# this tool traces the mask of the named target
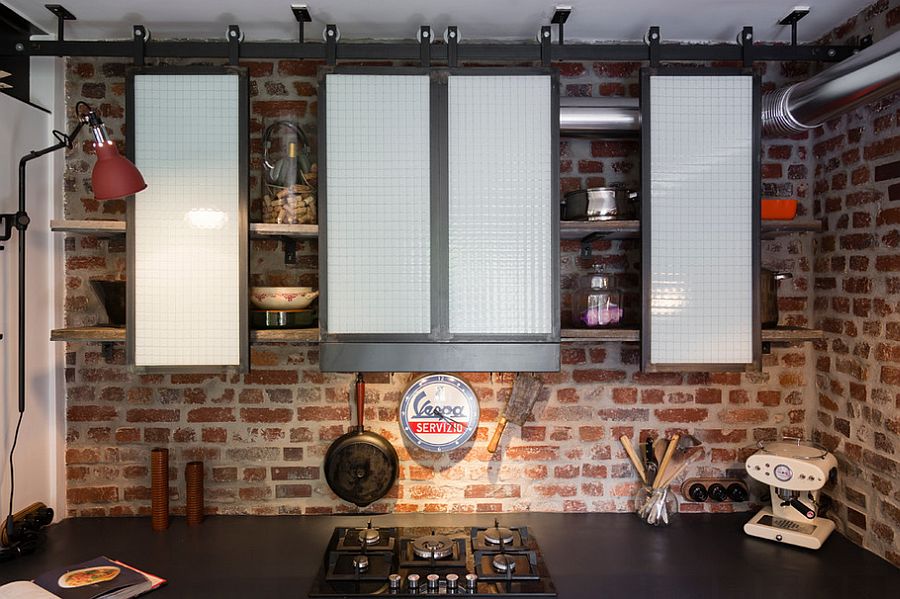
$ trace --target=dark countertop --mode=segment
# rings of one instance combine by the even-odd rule
[[[750,514],[680,514],[668,529],[653,529],[631,514],[525,514],[499,514],[505,525],[528,525],[538,542],[561,599],[592,598],[692,598],[810,598],[843,597],[885,599],[900,589],[900,570],[834,532],[821,550],[811,551],[749,537],[741,529]],[[148,518],[71,518],[48,528],[48,543],[35,554],[0,564],[0,584],[19,579],[31,579],[44,571],[105,555],[168,579],[169,584],[148,596],[157,599],[180,597],[252,598],[305,597],[334,527],[365,525],[361,516],[297,516],[259,517],[220,516],[208,518],[201,526],[188,528],[183,518],[174,518],[169,531],[153,533]],[[467,526],[492,524],[494,515],[400,514],[374,517],[376,525],[423,526]]]

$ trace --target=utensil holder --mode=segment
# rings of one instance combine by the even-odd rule
[[[654,526],[666,526],[670,524],[671,517],[678,513],[678,503],[674,493],[669,487],[653,488],[649,486],[642,486],[635,495],[634,502],[636,513],[644,523]]]
[[[164,448],[156,448],[151,451],[151,523],[153,530],[158,531],[166,530],[169,525],[169,485],[168,450]]]

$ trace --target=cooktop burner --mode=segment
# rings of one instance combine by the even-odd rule
[[[323,564],[309,592],[309,597],[372,597],[385,595],[393,597],[416,597],[432,595],[457,595],[469,597],[556,597],[557,593],[541,556],[537,543],[525,527],[505,527],[495,520],[492,526],[466,528],[460,527],[425,528],[375,527],[370,521],[366,527],[350,528],[336,528],[326,549]]]

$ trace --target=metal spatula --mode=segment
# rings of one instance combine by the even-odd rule
[[[542,389],[543,385],[539,379],[527,374],[519,373],[516,377],[510,397],[503,413],[499,418],[498,425],[487,447],[489,452],[495,452],[507,423],[511,422],[520,426],[524,424],[534,404]]]

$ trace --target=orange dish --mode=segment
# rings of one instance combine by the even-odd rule
[[[762,199],[761,204],[761,218],[764,220],[791,220],[795,218],[797,211],[797,199]]]

